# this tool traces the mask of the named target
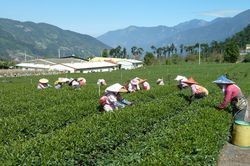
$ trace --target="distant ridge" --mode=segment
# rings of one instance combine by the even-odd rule
[[[204,42],[209,43],[214,40],[218,41],[222,41],[240,31],[245,27],[250,24],[250,9],[246,10],[233,17],[221,18],[217,18],[209,22],[207,21],[194,19],[177,25],[172,27],[163,26],[149,27],[144,27],[130,26],[124,29],[113,31],[108,32],[102,35],[97,38],[104,43],[113,47],[115,47],[119,45],[130,49],[133,46],[141,47],[145,50],[149,50],[152,45],[159,47],[168,45],[172,43],[176,45],[184,44],[186,45],[190,44],[194,44],[198,42]]]
[[[58,57],[58,55],[64,56],[68,56],[73,55],[80,57],[85,58],[89,56],[100,56],[102,49],[111,48],[98,40],[88,35],[81,34],[67,30],[63,30],[55,26],[48,24],[44,23],[22,22],[14,20],[0,18],[0,59],[10,59],[23,60],[26,53],[27,57]]]

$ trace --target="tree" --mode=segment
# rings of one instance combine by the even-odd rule
[[[226,62],[235,63],[237,60],[240,54],[239,48],[237,44],[235,43],[237,42],[231,41],[227,43],[225,47],[224,58],[224,59]]]
[[[126,48],[123,48],[122,53],[122,58],[129,58],[127,56],[127,52]]]
[[[135,46],[134,45],[131,49],[131,50],[132,55],[133,53],[134,59],[141,59],[139,57],[141,56],[144,50],[142,48],[138,48]]]
[[[102,52],[102,57],[108,57],[108,53],[109,54],[107,49],[104,49]]]
[[[182,43],[180,46],[180,54],[182,55],[183,54],[184,46]]]
[[[134,45],[131,49],[131,52],[134,57],[134,59],[135,59],[137,47],[135,46]]]
[[[156,53],[157,48],[153,45],[150,47],[153,51],[154,56]]]
[[[144,57],[144,63],[147,65],[152,65],[154,63],[155,59],[154,54],[149,52],[146,52],[146,55]]]

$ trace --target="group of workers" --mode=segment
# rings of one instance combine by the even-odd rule
[[[250,122],[250,111],[248,108],[248,101],[244,96],[240,88],[233,81],[229,79],[224,75],[222,75],[212,82],[215,83],[222,91],[224,95],[224,99],[220,104],[215,107],[220,110],[227,108],[230,102],[233,108],[233,114],[236,119],[240,119],[245,121]],[[123,108],[127,105],[131,105],[133,103],[128,101],[121,97],[120,93],[123,92],[130,92],[128,93],[134,92],[140,89],[141,84],[143,89],[148,90],[150,89],[149,83],[145,79],[141,79],[137,77],[128,82],[127,88],[117,83],[106,88],[105,93],[100,99],[100,103],[104,111],[108,111],[107,112],[116,110],[119,108]],[[197,82],[191,77],[187,78],[183,76],[178,75],[175,79],[178,83],[177,87],[181,90],[189,87],[191,90],[191,94],[188,99],[190,104],[196,99],[200,99],[205,97],[209,94],[208,90]],[[159,79],[155,82],[159,85],[164,85],[163,79]]]
[[[80,78],[57,78],[59,79],[55,81],[54,84],[55,89],[61,89],[65,84],[73,88],[74,89],[79,89],[83,86],[86,85],[86,79],[82,77],[78,77]],[[41,89],[40,90],[52,87],[49,83],[49,80],[45,78],[41,78],[43,79],[40,79],[38,85],[37,84],[37,89]]]
[[[223,101],[215,107],[220,110],[225,109],[229,104],[232,106],[233,110],[233,114],[235,118],[236,119],[245,121],[250,122],[250,111],[248,107],[248,102],[246,98],[244,96],[240,88],[231,80],[224,75],[219,76],[216,80],[212,82],[214,83],[221,89],[224,96]],[[186,77],[182,76],[178,76],[174,79],[178,81],[178,88],[182,90],[184,88],[190,87],[191,89],[191,95],[189,98],[190,103],[195,99],[199,99],[208,96],[208,90],[204,87],[200,85],[191,77],[187,79]]]
[[[133,104],[133,103],[125,99],[121,95],[121,93],[132,93],[141,90],[150,90],[150,85],[146,79],[142,79],[138,77],[135,77],[127,82],[124,86],[118,83],[108,86],[105,90],[103,96],[100,97],[99,102],[102,111],[109,112],[128,106]],[[242,114],[244,114],[244,120],[250,122],[250,115],[248,107],[248,101],[244,96],[240,88],[231,80],[224,75],[222,75],[216,79],[213,83],[217,84],[222,91],[224,95],[224,99],[220,104],[215,107],[220,110],[227,108],[230,102],[233,108],[233,113],[236,117],[238,115],[242,117]],[[174,80],[178,81],[177,87],[181,90],[189,87],[191,90],[191,94],[188,98],[190,104],[196,99],[200,99],[205,97],[209,94],[208,90],[197,82],[191,77],[187,78],[188,77],[178,75]],[[60,89],[65,83],[74,89],[78,89],[82,86],[86,85],[86,79],[82,77],[76,79],[72,78],[68,79],[69,78],[59,78],[55,81],[54,86],[56,89]],[[48,79],[43,78],[39,80],[37,88],[39,89],[43,89],[47,88],[52,87],[49,83]],[[98,79],[97,84],[101,86],[106,86],[107,84],[104,79]],[[159,85],[164,85],[164,80],[159,78],[156,82]]]

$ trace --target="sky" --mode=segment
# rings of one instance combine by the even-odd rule
[[[194,19],[202,19],[208,21],[210,21],[218,17],[232,17],[243,11],[250,9],[250,0],[0,0],[0,18],[6,18],[21,21],[31,21],[37,23],[46,23],[54,25],[65,30],[71,30],[82,34],[86,34],[97,37],[109,31],[111,31],[125,28],[132,25],[136,26],[151,27],[161,25],[172,27],[180,23]]]

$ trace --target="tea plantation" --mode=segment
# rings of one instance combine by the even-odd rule
[[[219,152],[228,139],[232,122],[232,116],[229,108],[224,111],[219,111],[214,108],[223,98],[221,91],[212,81],[222,74],[226,74],[239,85],[246,96],[250,94],[250,64],[186,64],[184,65],[166,65],[146,67],[128,71],[123,70],[106,73],[70,74],[43,76],[36,76],[9,78],[0,78],[0,165],[215,165],[218,158]],[[117,82],[122,84],[136,76],[147,79],[151,86],[151,91],[141,91],[130,94],[123,94],[123,97],[135,103],[134,105],[112,113],[100,113],[97,109],[99,96],[96,82],[100,78],[104,78],[109,85]],[[179,91],[174,80],[177,75],[192,76],[195,80],[208,89],[210,94],[207,98],[190,103],[186,99],[190,93],[190,89]],[[37,82],[42,77],[49,78],[51,85],[59,77],[86,77],[87,85],[79,90],[73,90],[66,86],[59,90],[52,88],[40,91],[36,89]],[[165,86],[159,86],[155,84],[158,78],[164,78]],[[102,93],[106,87],[101,87]]]

